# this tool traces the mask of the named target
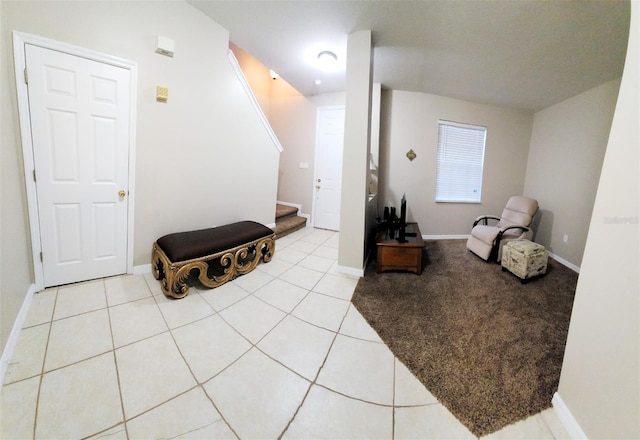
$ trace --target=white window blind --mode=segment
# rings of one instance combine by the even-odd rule
[[[439,137],[437,155],[436,202],[454,202],[479,203],[481,199],[481,193],[486,132],[486,127],[477,126],[439,120]]]

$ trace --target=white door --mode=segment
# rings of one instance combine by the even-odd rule
[[[317,122],[315,199],[314,218],[314,227],[338,231],[340,222],[341,185],[344,136],[345,107],[333,107],[319,108]]]
[[[32,45],[26,43],[25,50],[28,78],[28,92],[34,162],[39,226],[45,287],[125,273],[127,269],[128,168],[129,148],[130,75],[127,69]]]

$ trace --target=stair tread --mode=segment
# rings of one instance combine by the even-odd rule
[[[306,218],[297,216],[289,217],[283,220],[277,221],[275,227],[274,231],[279,238],[289,234],[290,233],[303,228],[306,226]]]
[[[278,204],[276,206],[276,220],[277,220],[284,217],[295,215],[297,215],[298,210],[299,209],[295,207]]]

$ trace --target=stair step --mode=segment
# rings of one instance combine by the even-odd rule
[[[306,218],[297,215],[298,211],[298,208],[277,204],[276,207],[276,224],[274,230],[276,234],[277,238],[281,238],[289,234],[305,227],[306,227]]]
[[[283,218],[294,215],[297,216],[298,210],[298,208],[290,206],[278,204],[276,206],[276,221]]]

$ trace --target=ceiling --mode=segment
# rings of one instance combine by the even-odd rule
[[[374,49],[374,81],[382,84],[383,88],[436,94],[487,104],[538,111],[622,75],[629,29],[630,1],[608,0],[591,1],[585,0],[454,0],[426,1],[388,0],[312,1],[186,0],[229,31],[230,40],[276,72],[303,95],[345,91],[345,58],[348,35],[359,30],[371,30]],[[338,55],[340,68],[333,71],[322,71],[317,64],[317,53],[329,49]],[[313,84],[316,79],[323,81],[319,86]]]

